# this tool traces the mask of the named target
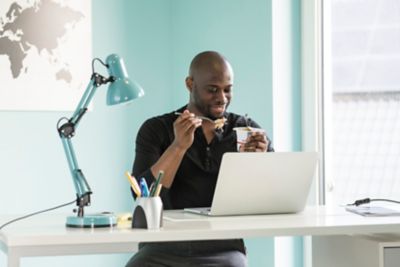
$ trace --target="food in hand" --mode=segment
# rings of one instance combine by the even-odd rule
[[[214,121],[215,125],[215,127],[214,125],[215,129],[221,129],[224,125],[227,119],[224,117],[223,118],[217,119]]]

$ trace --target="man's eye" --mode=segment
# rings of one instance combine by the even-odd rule
[[[218,90],[218,88],[214,87],[209,87],[208,90],[208,92],[212,93],[216,93]]]

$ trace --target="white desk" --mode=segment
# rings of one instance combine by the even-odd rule
[[[20,257],[39,256],[68,255],[134,252],[137,248],[137,242],[220,239],[262,237],[287,236],[305,236],[310,235],[315,236],[393,233],[400,233],[400,217],[383,217],[367,218],[346,212],[341,209],[331,209],[323,207],[309,207],[304,212],[297,214],[273,215],[218,217],[211,218],[198,215],[183,214],[182,211],[164,211],[164,217],[172,218],[180,218],[184,220],[174,219],[164,219],[163,229],[155,230],[131,229],[128,225],[107,229],[102,228],[94,229],[81,229],[65,228],[65,215],[41,215],[6,226],[0,233],[0,248],[8,255],[8,267],[19,267]],[[0,224],[12,218],[0,216]]]

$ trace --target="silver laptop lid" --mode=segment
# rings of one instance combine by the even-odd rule
[[[225,153],[222,160],[212,205],[210,215],[234,215],[257,214],[291,213],[298,212],[304,209],[315,172],[318,156],[317,152],[284,152],[262,153],[251,152],[239,153]]]

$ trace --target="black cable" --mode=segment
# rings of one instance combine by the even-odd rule
[[[66,117],[61,117],[58,121],[56,127],[57,127],[57,131],[60,127],[59,126],[61,121],[64,120],[68,121],[69,119]]]
[[[353,203],[351,204],[347,204],[347,206],[357,206],[370,203],[371,202],[381,201],[384,202],[390,202],[398,204],[400,204],[400,201],[393,200],[389,199],[376,199],[364,198],[366,199],[361,199],[357,200]]]
[[[7,222],[0,226],[0,230],[6,226],[12,223],[29,217],[42,213],[53,210],[67,206],[72,204],[76,202],[76,200],[60,205],[54,207],[39,211],[29,214],[16,218]]]
[[[94,58],[92,61],[92,74],[95,73],[94,67],[95,61],[99,61],[103,66],[108,67],[108,65],[102,61],[102,60],[98,58]]]

